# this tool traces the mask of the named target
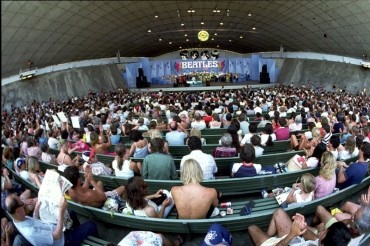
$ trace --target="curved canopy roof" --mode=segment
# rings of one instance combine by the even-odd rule
[[[358,58],[370,54],[370,1],[275,1],[268,1],[1,1],[2,43],[2,78],[17,74],[20,68],[26,68],[29,59],[33,62],[33,66],[41,67],[73,61],[111,57],[115,57],[119,48],[121,57],[153,57],[183,49],[220,49],[243,53],[278,51],[281,43],[286,51],[304,51],[333,54]],[[197,38],[199,30],[206,30],[210,35],[208,41],[202,42]]]

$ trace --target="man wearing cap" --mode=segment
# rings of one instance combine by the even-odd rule
[[[28,180],[29,180],[29,175],[27,170],[26,169],[26,160],[23,158],[18,158],[16,162],[16,164],[19,170],[19,174],[23,179]]]
[[[181,126],[182,125],[178,123],[174,121],[169,124],[171,131],[166,134],[166,140],[170,146],[184,145],[184,141],[189,135],[188,131]]]
[[[103,175],[110,176],[112,175],[112,171],[107,166],[100,162],[99,162],[94,149],[90,150],[92,151],[86,151],[82,153],[82,157],[85,162],[83,165],[84,171],[87,166],[90,166],[93,174],[96,175]]]

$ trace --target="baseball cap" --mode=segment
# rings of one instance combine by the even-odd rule
[[[204,240],[200,246],[223,245],[228,246],[232,245],[232,236],[222,225],[215,223],[213,224],[212,224],[207,233],[204,239]]]
[[[25,163],[25,159],[23,158],[19,158],[16,163],[17,167],[20,168],[21,166],[21,165]]]
[[[86,151],[82,153],[82,157],[84,161],[88,162],[91,157],[94,156],[95,152],[95,150],[93,149],[90,151]]]

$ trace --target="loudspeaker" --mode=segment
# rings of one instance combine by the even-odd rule
[[[270,83],[270,78],[269,77],[265,78],[261,78],[260,76],[260,83]]]
[[[146,76],[143,76],[143,80],[142,77],[137,77],[136,80],[136,84],[137,88],[142,88],[151,86],[149,85],[151,84],[146,81]]]
[[[173,84],[173,87],[178,87],[178,84]]]
[[[142,68],[138,68],[138,72],[139,76],[140,77],[144,76],[143,69]]]
[[[262,65],[262,73],[267,73],[267,64],[263,64],[265,65]]]
[[[206,82],[206,86],[210,86],[210,82]]]

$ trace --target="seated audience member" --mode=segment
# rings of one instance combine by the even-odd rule
[[[139,162],[134,162],[129,160],[129,156],[130,150],[126,148],[126,147],[123,143],[118,143],[115,147],[116,156],[115,157],[114,161],[112,162],[112,166],[115,172],[115,176],[117,177],[121,177],[127,179],[133,177],[136,173],[136,175],[140,175],[141,173],[141,163]]]
[[[242,139],[240,127],[240,124],[235,118],[230,125],[227,130],[227,134],[228,132],[232,137],[232,142],[231,147],[235,147],[238,150],[240,146],[240,143]],[[219,143],[220,144],[221,144],[220,140]]]
[[[201,131],[197,128],[192,128],[190,132],[189,137],[194,136],[195,136],[201,139],[202,145],[202,146],[206,145],[206,141],[205,139],[201,137]],[[186,139],[186,144],[185,142],[186,146],[188,143],[188,139]]]
[[[328,124],[323,124],[321,129],[319,130],[321,130],[322,142],[323,143],[326,145],[328,145],[330,139],[332,135],[331,131],[330,130],[330,125]],[[323,119],[328,119],[325,117],[323,117]]]
[[[144,124],[144,118],[140,117],[138,120],[138,122],[139,128],[137,130],[143,131],[147,131],[149,130],[148,126]]]
[[[304,148],[306,154],[305,158],[300,166],[297,165],[292,159],[288,161],[287,166],[289,170],[290,171],[294,171],[304,169],[317,167],[320,162],[322,154],[326,151],[326,147],[324,143],[320,143],[315,147],[310,147],[312,148],[308,151],[307,152]]]
[[[219,204],[219,196],[217,191],[213,188],[206,188],[199,183],[203,181],[203,172],[198,162],[194,159],[187,159],[182,166],[181,175],[181,179],[183,183],[183,186],[175,186],[171,189],[171,193],[175,203],[179,219],[201,219],[210,218],[212,215],[215,216],[219,214],[218,206]]]
[[[346,142],[347,137],[351,136],[355,136],[359,133],[355,134],[353,134],[352,131],[353,128],[351,124],[347,124],[347,128],[343,131],[345,132],[340,133],[340,143],[342,144]],[[358,131],[357,125],[355,128],[357,129],[354,129]]]
[[[216,147],[216,148],[213,152],[213,154],[212,154],[214,158],[230,157],[234,157],[238,156],[238,154],[236,150],[236,148],[232,148],[231,146],[232,142],[232,136],[228,133],[223,133],[223,134],[220,140],[221,142],[222,147]]]
[[[359,209],[363,206],[369,206],[370,204],[370,187],[369,185],[367,195],[366,193],[361,195],[360,204],[355,203],[350,201],[345,202],[341,208],[340,207],[340,211],[343,213],[335,213],[334,216],[338,221],[342,221],[347,219],[349,220],[354,217]]]
[[[23,134],[21,138],[22,142],[21,145],[21,149],[24,156],[27,157],[28,155],[28,136],[27,134]],[[50,138],[49,139],[50,141]]]
[[[84,130],[83,129],[79,130],[73,129],[72,132],[72,140],[76,142],[74,143],[72,143],[70,147],[72,149],[75,151],[82,152],[87,151],[91,149],[89,145],[83,141],[80,139],[82,139],[84,134]],[[66,125],[68,126],[68,124]],[[68,129],[68,127],[66,128]]]
[[[244,163],[233,163],[231,167],[231,172],[230,176],[235,178],[244,177],[252,177],[257,175],[261,171],[262,167],[260,164],[256,164],[253,162],[255,158],[255,149],[252,144],[246,144],[241,148],[240,157],[243,162]]]
[[[57,139],[57,135],[58,129],[56,128],[57,129],[50,130],[49,133],[48,145],[53,149],[57,149],[58,147],[59,140]]]
[[[154,130],[150,133],[150,137],[152,141],[155,138],[162,138],[162,137],[159,131],[158,130]],[[164,143],[163,151],[162,153],[169,155],[170,155],[168,144],[165,140]],[[148,146],[148,152],[151,153],[152,153],[151,148],[151,144],[149,141]]]
[[[264,146],[272,146],[276,140],[276,135],[272,132],[274,131],[271,123],[266,123],[264,127],[264,129],[261,135],[260,134],[261,140],[261,145]],[[256,157],[258,157],[257,155]]]
[[[33,245],[79,245],[89,236],[98,236],[96,224],[92,221],[88,221],[81,225],[79,223],[76,216],[71,216],[71,218],[75,218],[73,225],[74,225],[73,229],[68,229],[63,232],[63,219],[59,219],[56,225],[39,220],[38,215],[40,202],[37,203],[33,217],[26,216],[25,210],[24,208],[25,204],[16,194],[11,194],[6,199],[6,210],[9,212],[13,219],[14,225],[21,234]],[[59,218],[62,218],[68,206],[69,205],[63,195],[60,200],[59,205]]]
[[[124,237],[119,243],[118,245],[145,245],[172,246],[179,246],[183,244],[184,240],[182,236],[179,236],[172,242],[161,234],[155,233],[148,231],[132,231]],[[110,245],[106,245],[104,246],[108,246]]]
[[[354,214],[348,219],[338,220],[326,209],[321,205],[317,207],[313,220],[311,224],[313,226],[307,227],[317,235],[321,235],[325,234],[325,230],[333,225],[333,224],[342,223],[349,229],[351,238],[356,238],[360,235],[364,235],[370,232],[370,205],[364,205],[358,208]],[[317,227],[312,227],[317,225]]]
[[[255,123],[251,123],[249,126],[249,133],[246,134],[243,138],[240,143],[240,146],[243,147],[245,143],[246,144],[249,144],[250,142],[251,137],[255,134],[256,134],[257,130],[257,125]]]
[[[95,182],[93,178],[92,170],[89,166],[84,169],[85,177],[85,181],[82,186],[82,180],[79,173],[79,169],[75,166],[68,166],[64,171],[63,176],[71,182],[72,186],[67,192],[73,201],[79,203],[83,205],[95,207],[100,208],[102,207],[107,198],[121,199],[123,193],[125,188],[123,185],[114,190],[110,191],[104,192],[104,187],[102,181]],[[94,189],[89,188],[90,184]]]
[[[79,169],[80,165],[79,162],[80,158],[80,155],[78,155],[72,160],[68,153],[69,145],[68,141],[67,140],[63,140],[63,142],[61,145],[60,151],[57,157],[57,161],[59,166],[58,168],[61,172],[62,171],[68,166],[77,166]]]
[[[339,154],[337,148],[338,148],[340,144],[340,140],[338,136],[334,135],[333,134],[329,141],[328,146],[329,151],[334,155],[336,161],[338,158]]]
[[[347,245],[351,239],[350,231],[342,222],[334,223],[330,227],[326,228],[324,232],[319,235],[315,235],[312,231],[308,229],[307,223],[305,223],[305,218],[303,215],[296,213],[296,215],[292,217],[293,221],[291,220],[289,215],[281,208],[278,208],[274,213],[266,233],[261,230],[258,226],[252,225],[248,227],[248,231],[255,245],[309,245],[332,246],[340,246]]]
[[[129,135],[129,137],[133,142],[131,146],[130,152],[130,156],[132,156],[132,155],[136,158],[143,158],[148,155],[148,141],[147,139],[143,137],[141,132],[137,130],[132,130]]]
[[[293,184],[292,189],[286,199],[281,205],[284,208],[294,206],[300,203],[307,202],[311,201],[315,199],[314,194],[316,183],[315,177],[312,174],[306,173],[301,176],[301,181],[302,182]],[[263,198],[269,198],[274,197],[274,193],[267,193],[267,191],[263,189],[262,190],[262,194]]]
[[[323,153],[320,163],[321,167],[319,175],[316,178],[315,200],[324,197],[333,193],[334,189],[336,185],[336,177],[335,170],[337,166],[336,160],[335,157],[332,152],[328,151],[327,151]]]
[[[148,195],[147,186],[143,178],[139,177],[131,177],[126,181],[124,194],[126,201],[126,207],[123,212],[126,213],[130,213],[135,216],[145,217],[162,218],[166,218],[175,204],[169,192],[165,190],[160,190],[156,193],[152,195]],[[162,194],[166,194],[167,198],[163,201],[161,205],[157,206],[151,199],[158,198],[162,196]]]
[[[306,133],[301,133],[296,136],[295,134],[292,134],[290,138],[291,140],[291,149],[294,150],[299,150],[315,147],[321,142],[321,137],[319,128],[313,127],[311,131],[311,138],[313,139],[309,140],[310,138],[308,137],[307,137]],[[300,141],[298,142],[297,136],[300,137]]]
[[[291,132],[298,131],[302,130],[302,117],[299,115],[298,114],[295,118],[294,122],[291,122],[288,127]]]
[[[55,156],[55,155],[50,154],[48,153],[50,149],[48,143],[49,142],[43,142],[41,145],[42,154],[41,159],[44,162],[53,164],[58,165],[58,162]]]
[[[27,152],[29,157],[30,156],[33,156],[37,158],[37,159],[41,159],[42,153],[42,152],[39,146],[38,141],[35,140],[31,137],[29,137],[27,141],[28,148]]]
[[[357,162],[351,164],[351,165],[347,166],[345,162],[337,162],[338,164],[337,181],[339,188],[342,189],[346,188],[351,185],[361,183],[361,182],[365,176],[368,170],[368,163],[365,161],[370,158],[370,144],[365,142],[364,143],[359,152],[359,158]]]
[[[368,125],[364,126],[363,125],[362,131],[362,135],[364,138],[363,142],[367,142],[370,143],[370,139],[369,138],[370,134],[368,133],[370,133],[370,129]]]
[[[248,119],[245,113],[241,113],[238,118],[238,119],[240,123],[240,128],[242,131],[242,135],[245,135],[249,133],[249,128],[250,122],[249,124]]]
[[[333,134],[342,133],[344,130],[344,124],[342,122],[342,118],[338,118],[337,120],[337,117],[333,116],[332,119],[332,132]]]
[[[105,142],[105,137],[103,136],[103,132],[104,132],[102,127],[100,124],[99,135],[96,132],[92,132],[90,135],[90,144],[92,148],[93,149],[94,149],[96,154],[109,154],[108,151],[108,150],[111,145],[111,140],[108,136],[107,141],[107,143],[103,143]],[[108,129],[105,131],[107,136],[111,135],[110,134],[110,130]]]
[[[275,130],[276,140],[279,141],[284,140],[288,140],[290,137],[290,132],[288,127],[286,127],[286,125],[287,123],[285,118],[279,118],[278,123],[279,128]]]
[[[28,174],[30,182],[32,183],[39,188],[40,188],[43,180],[44,175],[40,170],[38,159],[34,157],[29,157],[28,160]]]
[[[202,130],[206,128],[206,124],[204,120],[203,120],[201,115],[199,113],[195,113],[194,116],[194,120],[191,124],[191,128],[196,128],[200,130]]]
[[[261,139],[260,136],[256,135],[253,135],[251,139],[251,143],[255,149],[255,156],[256,158],[262,156],[264,151],[264,150],[261,146],[260,148],[261,143]]]
[[[198,137],[194,136],[193,136],[189,138],[188,142],[188,146],[191,152],[189,155],[185,155],[182,159],[180,165],[180,169],[182,169],[182,167],[185,161],[189,159],[193,159],[197,160],[203,171],[203,179],[206,180],[214,179],[214,175],[217,171],[218,170],[214,159],[211,155],[203,153],[201,150],[202,144],[201,146],[201,141]]]
[[[113,126],[111,129],[111,135],[109,136],[111,140],[111,144],[114,145],[115,145],[122,142],[121,136],[118,133],[117,128]]]
[[[171,131],[166,134],[166,141],[167,141],[169,146],[173,146],[184,145],[184,142],[185,140],[189,135],[188,131],[181,126],[181,125],[174,121],[169,124]]]
[[[19,169],[19,174],[23,179],[28,180],[29,180],[29,176],[26,166],[26,159],[20,158],[18,159],[16,164],[18,169]]]
[[[99,162],[98,158],[95,153],[95,151],[94,149],[90,151],[86,151],[82,153],[82,158],[85,162],[83,165],[83,169],[84,169],[88,166],[91,168],[93,175],[100,175],[111,176],[112,174],[112,170],[103,163]]]
[[[209,125],[208,123],[210,129],[222,128],[221,127],[221,122],[219,120],[219,114],[217,113],[213,113],[212,118],[212,119],[209,123]]]
[[[3,163],[5,158],[5,162],[7,167],[12,170],[15,170],[14,166],[14,162],[12,153],[12,149],[8,146],[6,146],[3,150],[3,156],[2,154],[3,159]]]
[[[173,158],[169,155],[163,154],[164,142],[163,138],[154,138],[151,142],[151,148],[152,154],[145,156],[142,166],[142,176],[144,179],[163,180],[172,180],[177,178],[176,167]]]
[[[343,160],[355,157],[359,155],[359,150],[356,146],[356,142],[354,137],[353,136],[349,136],[346,140],[346,142],[345,146],[339,145],[338,149],[337,147],[339,153],[338,154],[338,159],[342,161]]]
[[[266,124],[270,123],[271,125],[270,116],[268,113],[265,113],[262,118],[262,121],[259,122],[257,126],[259,128],[264,128]]]
[[[230,125],[232,121],[232,115],[229,111],[228,107],[224,107],[223,110],[223,112],[221,116],[222,128],[223,128],[227,129]],[[226,117],[225,115],[226,113]]]

